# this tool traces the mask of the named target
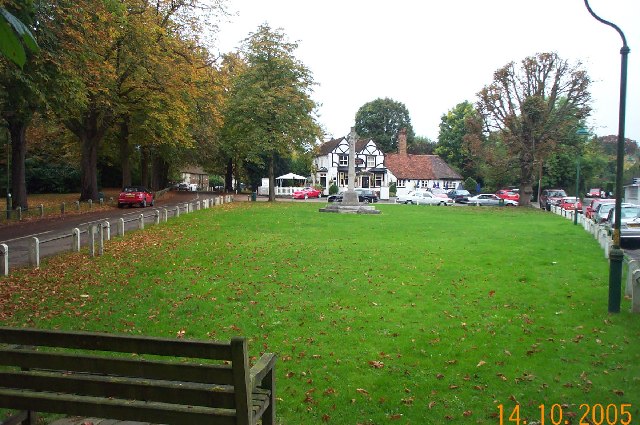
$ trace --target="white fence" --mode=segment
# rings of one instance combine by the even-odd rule
[[[86,238],[88,251],[91,257],[104,255],[104,242],[110,240],[112,232],[111,223],[105,221],[100,223],[93,223],[83,229],[75,228],[68,233],[44,239],[32,237],[29,244],[28,253],[28,265],[36,268],[40,267],[41,248],[44,244],[57,242],[61,240],[70,239],[66,251],[79,252],[81,248],[81,239]],[[126,223],[134,223],[129,230],[144,230],[146,220],[156,224],[167,221],[169,217],[179,217],[181,213],[188,213],[233,201],[233,196],[226,195],[212,198],[205,198],[179,204],[174,207],[151,210],[151,214],[141,214],[126,220],[122,218],[116,220],[115,236],[124,236]],[[0,275],[5,276],[9,275],[9,262],[10,254],[8,245],[0,243]],[[55,251],[57,252],[65,251],[63,243],[62,248]]]
[[[624,260],[627,265],[625,287],[625,295],[631,298],[632,302],[631,311],[635,313],[640,313],[640,260],[630,259],[626,256]],[[603,249],[605,258],[609,258],[609,253],[613,244],[611,236],[603,224],[597,224],[593,221],[585,217],[584,214],[578,214],[577,221],[585,230],[593,235]],[[551,212],[573,221],[575,212],[570,210],[565,210],[555,205],[551,207]]]

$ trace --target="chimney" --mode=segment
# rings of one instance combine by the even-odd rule
[[[398,151],[399,155],[406,156],[407,154],[407,143],[406,132],[406,128],[402,128],[399,133],[398,136]]]

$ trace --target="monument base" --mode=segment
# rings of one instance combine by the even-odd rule
[[[337,213],[348,214],[379,214],[382,212],[369,205],[360,204],[356,205],[346,205],[342,203],[334,203],[324,208],[320,208],[319,212]]]

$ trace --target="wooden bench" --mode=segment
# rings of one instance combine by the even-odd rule
[[[0,408],[22,411],[6,420],[0,419],[0,425],[35,424],[35,411],[165,424],[229,424],[254,425],[261,417],[263,425],[275,425],[275,354],[265,354],[250,369],[246,339],[238,337],[228,342],[217,342],[116,335],[96,333],[54,331],[0,327]]]

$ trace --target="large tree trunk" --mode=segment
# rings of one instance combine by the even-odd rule
[[[233,161],[230,157],[227,163],[225,177],[225,191],[228,192],[233,192]]]
[[[97,168],[97,162],[99,146],[107,130],[113,122],[111,114],[100,111],[95,108],[92,104],[81,119],[65,121],[65,126],[78,137],[81,145],[81,190],[80,201],[92,200],[97,201],[98,197]]]
[[[274,163],[275,161],[273,153],[270,157],[269,162],[268,172],[269,176],[269,199],[268,197],[269,202],[273,202],[276,200],[275,191],[275,180]]]
[[[97,140],[93,132],[88,131],[80,137],[81,147],[81,190],[80,199],[81,201],[92,200],[98,200],[97,167],[97,154],[100,140]]]
[[[14,117],[7,119],[8,126],[11,142],[11,182],[12,206],[15,210],[18,206],[24,209],[28,208],[26,184],[26,170],[25,163],[27,146],[25,134],[29,121]]]
[[[149,186],[150,180],[150,174],[149,170],[151,161],[149,148],[143,147],[141,150],[141,185],[147,187]]]
[[[520,191],[519,206],[529,206],[531,202],[531,196],[533,192],[533,183],[535,179],[534,172],[533,157],[527,153],[523,153],[520,159]]]
[[[167,186],[167,180],[169,164],[156,152],[153,156],[152,168],[151,177],[152,179],[151,184],[151,188],[155,190],[159,190]]]
[[[122,173],[122,187],[132,185],[132,175],[131,162],[132,148],[129,142],[129,116],[125,115],[120,125],[120,138],[119,142],[120,146],[120,157]]]

